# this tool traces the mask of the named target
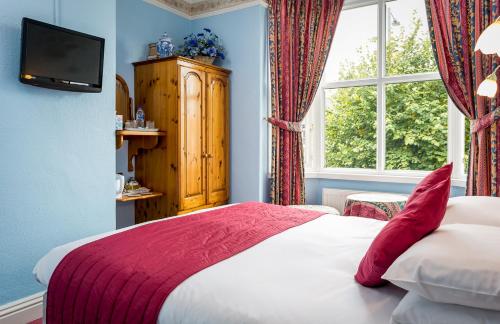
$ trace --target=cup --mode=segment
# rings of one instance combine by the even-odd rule
[[[155,122],[153,121],[146,121],[146,128],[149,129],[154,129],[155,127]]]

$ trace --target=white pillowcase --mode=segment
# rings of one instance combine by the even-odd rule
[[[449,199],[446,212],[442,224],[451,224],[455,223],[487,225],[496,226],[500,226],[500,198],[483,196],[465,196],[461,197],[455,197]]]
[[[431,301],[475,307],[494,310],[500,310],[500,227],[468,224],[451,224],[442,226],[437,230],[412,246],[396,260],[382,277],[383,278],[404,289],[415,292]]]
[[[496,324],[500,323],[500,312],[450,304],[438,303],[431,302],[415,293],[409,292],[401,301],[393,312],[391,320],[391,324],[482,324]]]

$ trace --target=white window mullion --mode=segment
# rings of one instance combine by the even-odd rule
[[[376,167],[378,172],[383,172],[385,169],[385,85],[382,81],[382,79],[385,75],[385,59],[386,55],[385,50],[385,25],[386,23],[385,6],[384,0],[378,0],[378,44],[377,42],[378,49],[377,61],[378,65],[377,70],[377,160]]]
[[[419,73],[408,75],[404,75],[386,76],[382,77],[382,81],[386,83],[387,84],[397,84],[402,83],[419,82],[426,81],[439,80],[441,79],[440,74],[437,72],[428,72],[426,73]],[[384,45],[384,55],[386,51]],[[385,69],[384,72],[385,74]]]
[[[378,83],[377,114],[377,171],[381,172],[385,172],[385,157],[386,151],[385,122],[386,110],[385,103],[386,105],[385,90],[385,85],[382,83]]]
[[[465,147],[465,142],[464,131],[465,123],[463,115],[459,111],[454,104],[452,100],[448,97],[448,162],[454,162],[453,174],[453,178],[460,179],[464,177],[465,170],[463,162]]]
[[[447,107],[448,115],[448,124],[447,145],[447,163],[454,162],[454,158],[456,149],[453,137],[455,134],[455,127],[454,122],[453,124],[454,119],[452,115],[452,111],[451,102],[450,98],[448,98],[448,103]]]
[[[325,114],[325,90],[326,89],[322,88],[319,94],[320,94],[320,99],[319,112],[320,118],[319,129],[320,133],[318,146],[320,155],[319,156],[319,163],[315,164],[321,169],[325,169]]]
[[[378,82],[378,78],[367,78],[369,79],[351,80],[344,80],[326,83],[324,86],[325,89],[332,89],[339,88],[354,87],[367,86],[374,85]]]
[[[355,80],[344,80],[332,82],[325,83],[323,86],[324,89],[331,89],[351,87],[368,86],[375,85],[380,82],[382,82],[386,85],[391,84],[410,83],[417,82],[440,80],[441,78],[438,72],[431,72],[429,73],[420,73],[409,75],[383,76],[379,78],[371,78]],[[378,65],[385,62],[377,63]],[[385,46],[384,48],[384,55],[385,53]],[[385,71],[382,69],[381,73]]]

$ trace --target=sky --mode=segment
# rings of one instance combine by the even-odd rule
[[[370,45],[370,49],[376,50],[376,43],[370,43],[369,40],[377,37],[377,18],[378,4],[356,8],[343,10],[340,15],[332,46],[323,77],[324,82],[338,81],[340,63],[347,60],[356,62],[357,50],[360,46]],[[388,23],[391,29],[395,29],[403,27],[409,30],[411,23],[412,12],[416,11],[417,15],[421,18],[425,32],[428,34],[428,30],[425,6],[424,0],[397,0],[386,2],[386,8]]]

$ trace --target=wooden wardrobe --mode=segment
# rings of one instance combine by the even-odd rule
[[[164,195],[157,198],[136,202],[135,213],[136,223],[189,212],[200,209],[226,204],[229,198],[229,70],[181,57],[170,58],[134,63],[135,71],[135,94],[136,106],[142,106],[145,112],[146,120],[153,120],[156,127],[165,132],[166,136],[161,137],[156,148],[142,152],[135,158],[135,173],[137,181]]]

